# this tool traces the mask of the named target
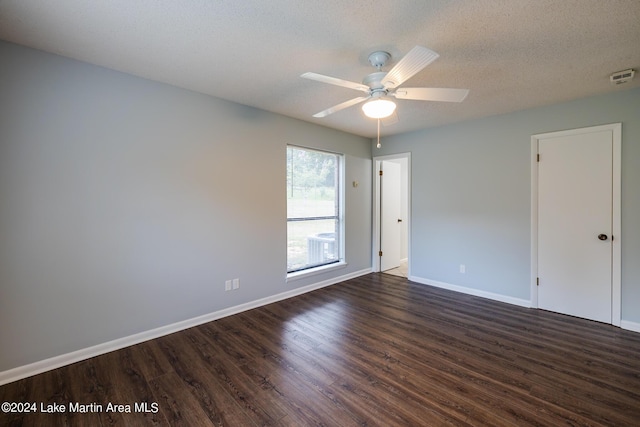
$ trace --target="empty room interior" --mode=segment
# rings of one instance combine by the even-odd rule
[[[640,3],[636,0],[392,1],[160,1],[0,0],[0,425],[225,425],[356,426],[525,425],[640,426]]]

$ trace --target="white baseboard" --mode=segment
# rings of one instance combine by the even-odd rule
[[[8,370],[0,372],[0,385],[6,384],[44,372],[137,344],[209,322],[296,296],[351,279],[371,273],[371,269],[366,269],[351,273],[267,297],[186,320],[121,338],[43,360]]]
[[[476,296],[498,301],[529,308],[531,307],[531,301],[485,291],[461,286],[424,278],[414,276],[410,276],[409,280],[422,284],[428,285],[453,291]]]
[[[409,280],[419,283],[445,289],[472,295],[490,299],[520,306],[528,308],[532,307],[531,301],[488,292],[471,288],[451,284],[434,280],[411,276]],[[640,323],[622,320],[620,323],[620,328],[640,333]]]
[[[620,326],[622,329],[629,330],[635,332],[639,332],[640,334],[640,323],[622,320],[621,321]]]

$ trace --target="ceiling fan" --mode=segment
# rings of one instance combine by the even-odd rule
[[[465,99],[469,91],[468,89],[409,87],[405,88],[398,87],[439,57],[436,52],[421,46],[414,46],[388,73],[381,70],[391,56],[388,52],[378,51],[371,53],[368,58],[370,64],[378,70],[366,76],[363,80],[362,84],[320,74],[309,72],[300,75],[304,78],[357,90],[365,93],[365,95],[341,103],[317,113],[313,117],[322,118],[339,111],[366,101],[362,108],[366,116],[376,119],[383,119],[394,114],[396,105],[389,97],[412,100],[431,101],[461,102]]]

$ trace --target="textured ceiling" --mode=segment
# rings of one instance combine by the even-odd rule
[[[312,118],[313,113],[358,96],[361,92],[299,78],[301,73],[310,71],[357,82],[374,70],[367,62],[369,52],[384,49],[393,55],[387,70],[416,44],[439,52],[440,58],[406,82],[404,86],[450,87],[471,89],[463,104],[398,100],[398,123],[383,128],[383,135],[403,132],[497,114],[640,86],[640,77],[624,85],[612,86],[607,77],[613,72],[629,68],[640,69],[640,0],[465,0],[461,1],[267,0],[0,0],[0,39],[39,49],[360,135],[374,137],[376,122],[363,116],[359,105],[324,118]]]

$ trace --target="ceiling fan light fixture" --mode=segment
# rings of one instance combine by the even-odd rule
[[[365,115],[370,118],[379,119],[388,117],[393,114],[396,108],[396,104],[392,101],[387,99],[375,99],[370,101],[363,104],[362,109]]]

